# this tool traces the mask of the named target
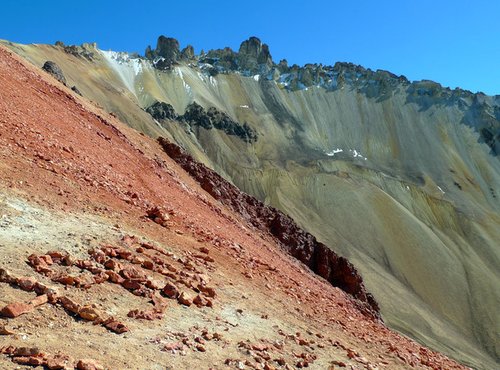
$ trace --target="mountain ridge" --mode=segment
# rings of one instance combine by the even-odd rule
[[[380,88],[364,91],[350,85],[356,79],[346,78],[344,88],[329,90],[320,88],[288,89],[258,74],[221,73],[211,76],[197,66],[182,62],[165,71],[153,68],[151,63],[93,49],[94,60],[68,53],[60,47],[11,45],[12,49],[39,66],[52,59],[60,66],[70,84],[75,84],[84,95],[135,128],[154,138],[163,136],[183,147],[196,159],[212,168],[246,192],[290,215],[303,228],[353,262],[380,305],[383,318],[393,328],[479,368],[494,367],[499,340],[493,329],[499,321],[491,312],[500,300],[494,286],[500,281],[494,267],[499,266],[498,243],[500,170],[497,157],[492,156],[492,150],[472,127],[482,110],[481,106],[463,110],[431,85],[411,96],[403,89],[391,90],[379,100]],[[145,110],[156,102],[169,103],[179,115],[194,101],[206,110],[212,107],[228,115],[235,122],[246,123],[259,134],[256,142],[248,143],[225,132],[168,119],[155,121]],[[493,98],[479,96],[477,104],[492,102]],[[472,106],[474,97],[457,98]],[[460,124],[468,120],[471,125]]]

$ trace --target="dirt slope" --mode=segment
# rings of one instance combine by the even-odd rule
[[[0,324],[0,368],[21,368],[24,364],[74,367],[79,359],[92,359],[109,369],[182,368],[326,368],[346,365],[352,368],[407,368],[411,365],[420,368],[458,368],[462,366],[395,333],[360,313],[349,296],[313,274],[301,264],[283,252],[273,240],[215,201],[162,152],[158,144],[134,131],[84,101],[5,50],[0,48],[0,305],[2,317]],[[154,220],[145,216],[153,207],[161,207]]]

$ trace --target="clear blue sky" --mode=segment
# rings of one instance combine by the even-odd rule
[[[458,87],[490,94],[500,94],[500,0],[368,0],[348,1],[344,0],[278,1],[267,0],[229,1],[224,0],[210,1],[183,0],[171,1],[126,0],[118,1],[58,1],[1,0],[0,38],[23,43],[54,43],[57,39],[69,44],[80,44],[84,42],[97,42],[100,48],[143,53],[148,44],[155,45],[157,37],[161,34],[177,38],[182,45],[192,44],[197,51],[229,46],[237,50],[241,41],[253,35],[268,43],[275,62],[285,57],[290,63],[303,64],[309,62],[333,64],[337,61],[348,61],[373,69],[384,69],[407,76],[410,80],[431,79],[453,88]]]

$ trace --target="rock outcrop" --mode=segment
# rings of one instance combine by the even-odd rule
[[[372,295],[366,291],[363,281],[356,269],[346,258],[339,256],[332,250],[317,240],[314,236],[300,228],[293,219],[273,207],[267,206],[255,198],[241,191],[219,175],[202,164],[197,162],[177,145],[170,142],[166,139],[159,137],[158,141],[166,153],[173,159],[197,181],[205,191],[242,216],[255,226],[268,232],[279,240],[288,253],[302,262],[312,270],[335,286],[343,290],[358,300],[360,309],[366,314],[380,318],[378,305]]]
[[[238,58],[239,68],[242,70],[248,70],[252,72],[267,71],[272,67],[273,63],[269,48],[267,44],[263,44],[259,38],[255,37],[250,37],[249,39],[242,42],[240,46],[238,54]]]
[[[159,121],[168,119],[169,120],[175,120],[178,116],[173,106],[167,103],[163,102],[157,102],[146,108],[146,112],[150,114],[154,118]]]
[[[191,127],[201,127],[207,130],[214,129],[220,130],[224,132],[228,135],[236,136],[247,143],[251,143],[256,141],[258,137],[257,133],[246,123],[241,124],[235,121],[227,114],[218,110],[214,107],[211,107],[206,110],[200,105],[195,102],[188,105],[184,114],[180,116],[176,113],[172,105],[164,102],[156,102],[145,109],[152,117],[159,121],[168,120],[177,120],[185,123]]]
[[[145,54],[146,58],[153,60],[154,66],[158,69],[163,70],[167,70],[171,68],[180,59],[181,55],[179,43],[175,38],[167,37],[162,35],[158,38],[157,43],[156,49],[152,50],[150,46],[147,47]],[[189,51],[185,51],[184,54],[189,54]]]
[[[61,69],[55,62],[51,61],[46,61],[43,66],[42,69],[50,74],[57,80],[63,84],[66,85],[66,80],[64,75]]]

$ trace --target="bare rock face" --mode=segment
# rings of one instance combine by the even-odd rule
[[[181,52],[181,59],[185,60],[189,60],[194,59],[195,55],[193,46],[191,45],[187,45]]]
[[[249,70],[255,72],[259,70],[259,66],[263,66],[268,68],[272,67],[273,63],[271,55],[267,44],[263,44],[259,38],[255,37],[250,37],[249,39],[242,42],[240,46],[239,51],[238,59],[240,68],[244,70]]]
[[[49,73],[50,74],[56,79],[63,84],[66,85],[66,80],[62,71],[58,65],[55,62],[51,61],[46,61],[43,66],[42,69]]]
[[[174,38],[167,37],[162,35],[158,38],[156,50],[152,50],[150,46],[147,47],[145,54],[146,58],[150,59],[154,61],[154,66],[159,69],[164,70],[168,70],[176,63],[181,59],[181,55],[179,42]],[[189,51],[185,51],[185,54],[189,54]],[[193,52],[194,55],[194,49]]]
[[[158,141],[168,155],[173,159],[199,183],[201,187],[215,198],[241,215],[255,226],[268,232],[281,242],[285,249],[293,256],[302,262],[333,285],[343,290],[358,300],[360,310],[370,316],[380,318],[379,307],[372,295],[366,291],[363,281],[356,269],[346,258],[339,256],[324,244],[316,240],[314,236],[300,228],[293,219],[273,207],[267,206],[255,198],[243,192],[216,173],[202,164],[197,162],[179,147],[165,139],[160,137]]]
[[[173,120],[177,118],[178,116],[173,107],[173,106],[167,103],[163,102],[159,102],[157,101],[146,109],[147,114],[148,113],[154,118],[159,121],[162,120],[168,119],[169,120]]]

